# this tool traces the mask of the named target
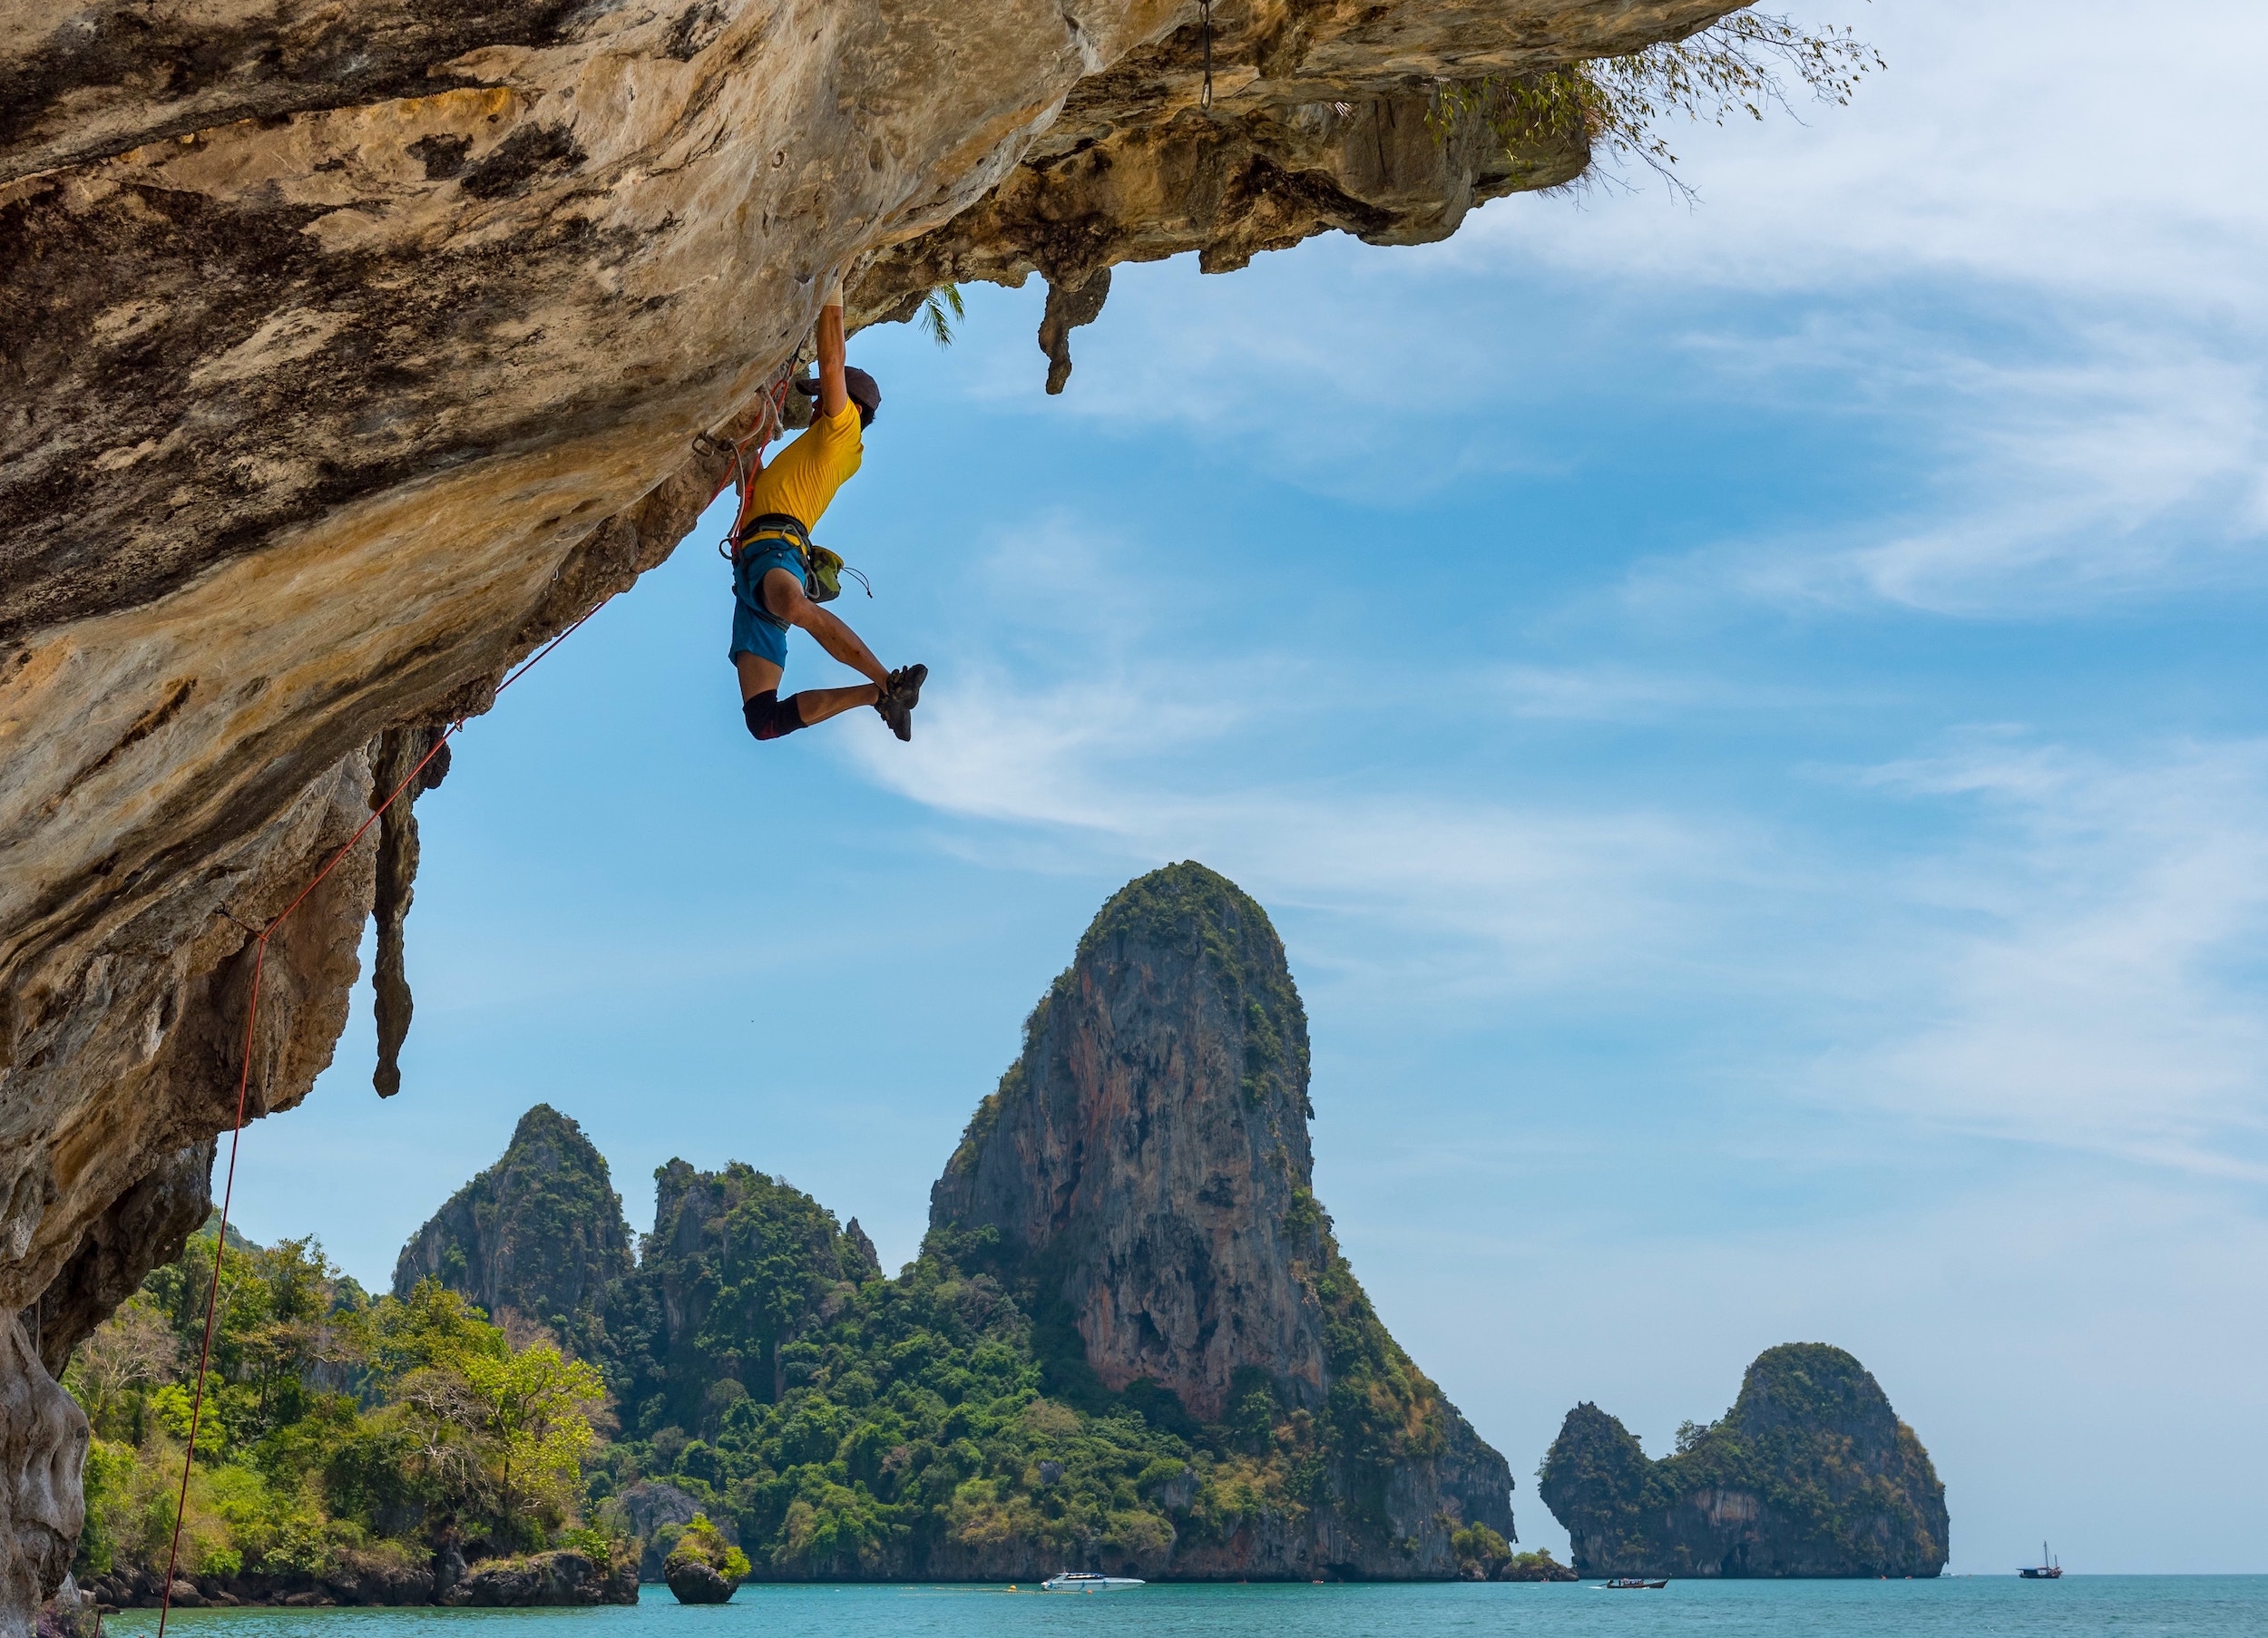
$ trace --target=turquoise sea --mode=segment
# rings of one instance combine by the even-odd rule
[[[972,1586],[747,1586],[725,1607],[681,1607],[657,1586],[634,1608],[529,1611],[320,1610],[178,1611],[167,1625],[182,1638],[1414,1638],[1549,1634],[1553,1638],[1747,1638],[1751,1633],[1776,1638],[2260,1638],[2268,1633],[2268,1576],[2068,1576],[2055,1583],[2025,1584],[2011,1576],[1913,1582],[1674,1583],[1663,1591],[1605,1592],[1593,1584],[1160,1585],[1086,1597]],[[123,1612],[105,1623],[121,1638],[145,1638],[156,1629],[154,1612]]]

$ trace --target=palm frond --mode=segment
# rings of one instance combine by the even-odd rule
[[[951,346],[954,338],[954,323],[965,317],[963,302],[956,284],[947,283],[929,291],[919,312],[919,320],[935,344],[941,347]]]

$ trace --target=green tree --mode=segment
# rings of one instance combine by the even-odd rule
[[[470,1391],[480,1430],[492,1441],[499,1468],[499,1511],[509,1524],[532,1510],[563,1516],[572,1506],[583,1458],[597,1439],[590,1416],[604,1400],[604,1386],[596,1370],[586,1362],[565,1359],[554,1346],[543,1342],[510,1354],[480,1353],[465,1358],[458,1367]]]

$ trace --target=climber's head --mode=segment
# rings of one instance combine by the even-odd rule
[[[846,366],[844,372],[846,392],[849,399],[858,406],[862,428],[871,427],[878,411],[880,397],[878,385],[870,374],[855,366]],[[798,390],[816,398],[820,391],[820,383],[815,378],[800,378],[794,383]]]

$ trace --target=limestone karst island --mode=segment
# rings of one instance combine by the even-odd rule
[[[936,1176],[919,1253],[899,1270],[758,1148],[718,1171],[663,1166],[650,1232],[631,1233],[613,1174],[567,1108],[538,1103],[403,1247],[391,1290],[365,1290],[306,1235],[255,1243],[217,1213],[244,1126],[290,1115],[334,1058],[357,984],[373,987],[379,1096],[402,1089],[418,809],[464,753],[451,736],[671,553],[729,490],[732,644],[737,753],[872,708],[900,742],[931,735],[918,655],[869,649],[837,555],[809,537],[836,488],[894,481],[859,438],[888,408],[846,339],[885,324],[950,325],[967,287],[1044,282],[1045,388],[1060,392],[1118,266],[1192,253],[1213,274],[1330,231],[1386,248],[1443,240],[1483,201],[1573,184],[1610,151],[1657,163],[1649,120],[1761,97],[1771,61],[1833,102],[1858,48],[1720,0],[990,0],[698,4],[60,6],[0,0],[0,1638],[93,1633],[105,1611],[294,1604],[610,1605],[663,1584],[685,1604],[726,1602],[743,1583],[1027,1580],[1068,1568],[1120,1580],[1559,1582],[1581,1574],[1739,1577],[1933,1575],[1946,1563],[1947,1508],[1927,1454],[1857,1360],[1818,1343],[1765,1353],[1729,1414],[1659,1460],[1587,1404],[1549,1449],[1540,1499],[1571,1533],[1574,1565],[1520,1545],[1514,1471],[1381,1321],[1313,1188],[1308,1021],[1275,927],[1255,899],[1194,862],[1143,873],[1104,903]],[[806,687],[821,649],[854,680]]]
[[[1570,1410],[1540,1471],[1539,1494],[1570,1534],[1577,1573],[1608,1576],[1935,1577],[1946,1565],[1949,1525],[1943,1486],[1913,1429],[1897,1419],[1876,1380],[1850,1353],[1823,1344],[1792,1344],[1769,1349],[1749,1367],[1734,1407],[1721,1420],[1681,1428],[1674,1454],[1654,1462],[1622,1423],[1588,1401]]]

